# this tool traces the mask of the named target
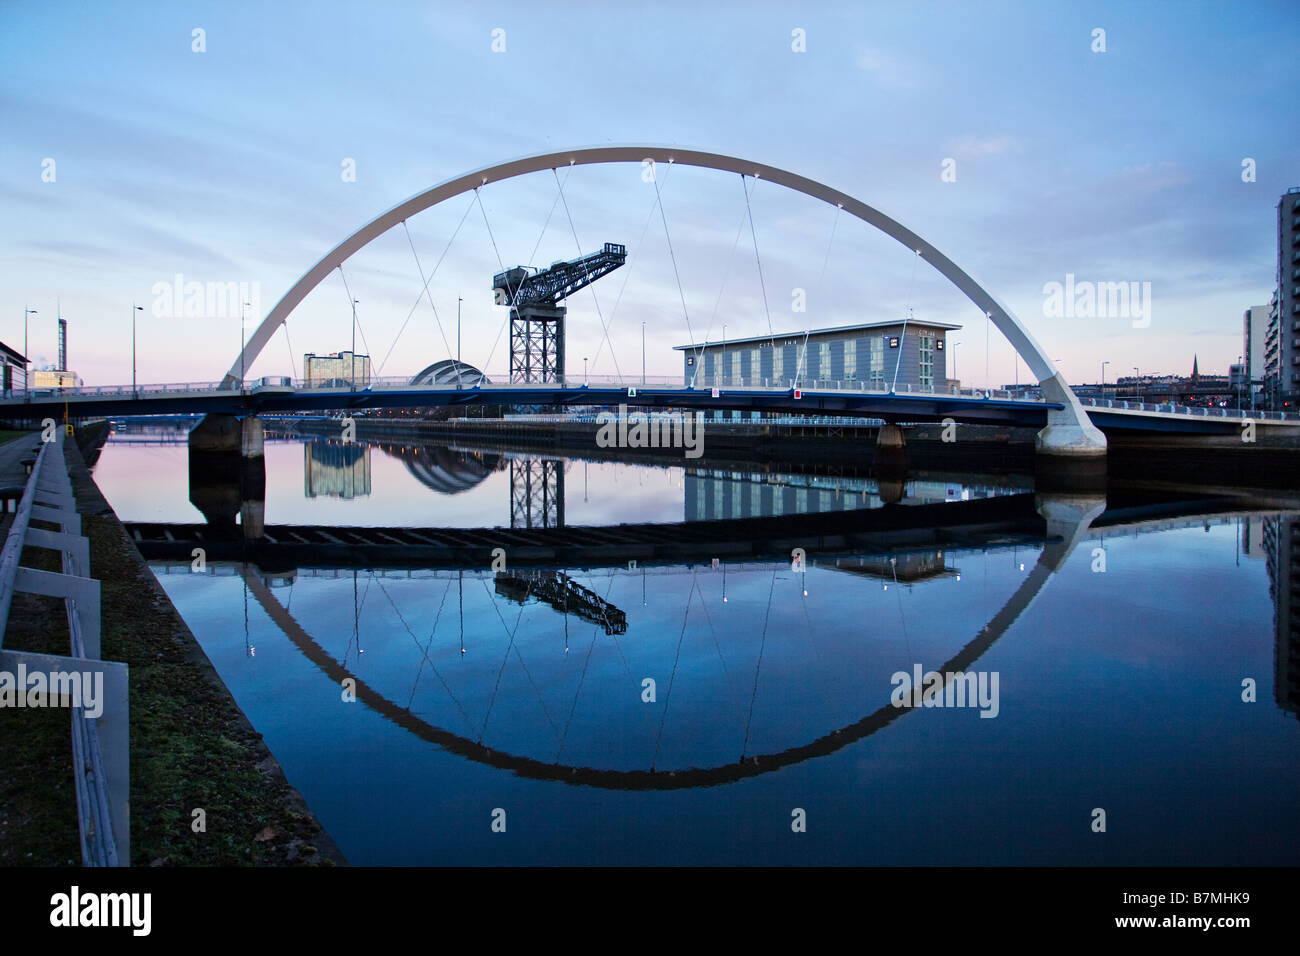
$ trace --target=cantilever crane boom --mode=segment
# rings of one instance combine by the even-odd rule
[[[571,295],[624,264],[627,256],[625,245],[607,242],[600,251],[566,262],[557,262],[547,269],[532,274],[525,267],[517,267],[495,275],[493,283],[497,304],[518,308],[530,305],[555,306]]]

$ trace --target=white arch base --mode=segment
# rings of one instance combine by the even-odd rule
[[[944,254],[902,224],[844,192],[786,170],[725,155],[667,146],[620,145],[582,148],[515,159],[449,179],[394,206],[347,237],[302,276],[260,323],[226,376],[227,383],[237,382],[288,315],[326,276],[358,250],[416,213],[486,184],[546,170],[578,165],[624,163],[682,164],[765,179],[840,208],[900,242],[927,261],[983,311],[1011,343],[1040,383],[1045,399],[1065,406],[1049,414],[1049,424],[1037,437],[1038,454],[1077,461],[1106,456],[1106,437],[1096,428],[1046,353],[1014,314]]]
[[[1090,459],[1105,458],[1107,447],[1106,436],[1091,421],[1060,372],[1039,383],[1045,400],[1060,403],[1066,407],[1059,410],[1048,410],[1048,424],[1036,435],[1035,446],[1037,454],[1072,459]]]

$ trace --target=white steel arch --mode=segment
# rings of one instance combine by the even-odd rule
[[[665,146],[624,145],[581,148],[520,158],[480,169],[442,182],[394,206],[347,237],[306,272],[276,304],[249,339],[225,378],[227,384],[239,381],[241,369],[248,368],[293,309],[338,266],[374,239],[421,211],[486,184],[536,172],[568,166],[619,163],[673,163],[730,172],[767,180],[836,206],[876,228],[916,252],[980,308],[1003,333],[1037,378],[1046,400],[1064,405],[1063,410],[1050,412],[1048,426],[1039,434],[1038,450],[1058,455],[1091,457],[1105,452],[1106,442],[1042,348],[1013,312],[934,246],[897,221],[840,190],[780,168],[720,154]]]

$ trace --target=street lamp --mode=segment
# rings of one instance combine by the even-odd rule
[[[38,314],[38,310],[30,310],[25,307],[24,312],[24,348],[23,352],[24,362],[24,397],[26,401],[30,399],[28,383],[28,365],[29,363],[27,355],[28,349],[28,315],[33,314]]]
[[[1140,390],[1140,393],[1144,391],[1141,387],[1141,380],[1140,371],[1138,367],[1133,367],[1135,374],[1135,385],[1134,387]]]
[[[352,299],[352,339],[350,369],[350,390],[355,392],[355,345],[357,320],[356,311],[356,306],[360,300]]]
[[[241,320],[240,324],[241,336],[241,378],[240,387],[242,392],[245,386],[246,374],[245,343],[245,333],[247,317],[247,309],[252,307],[250,302],[243,302],[241,309]]]
[[[728,384],[726,378],[726,358],[725,354],[726,336],[726,325],[724,322],[722,329],[721,356],[720,354],[721,368],[720,384],[724,385]]]
[[[646,382],[646,347],[645,343],[646,323],[643,319],[642,324],[642,372],[641,383],[643,387]]]
[[[1105,369],[1108,364],[1112,364],[1108,361],[1103,361],[1101,365],[1101,396],[1104,400],[1105,394]]]
[[[133,308],[131,313],[132,325],[132,392],[133,398],[138,397],[137,388],[136,334],[136,312],[144,310],[133,302]]]
[[[957,370],[958,368],[958,354],[956,350],[964,343],[956,341],[953,345],[953,379],[957,381],[960,388],[960,381]]]
[[[584,387],[587,387],[589,385],[588,372],[588,357],[584,356],[583,360],[584,364]]]

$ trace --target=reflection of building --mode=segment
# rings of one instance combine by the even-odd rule
[[[1296,573],[1300,563],[1300,515],[1283,515],[1266,518],[1263,523],[1263,538],[1270,581],[1270,591],[1274,602],[1276,640],[1275,649],[1274,694],[1278,706],[1285,711],[1300,716],[1300,576]]]
[[[344,384],[368,385],[370,378],[370,360],[368,355],[354,355],[350,350],[328,355],[320,356],[310,353],[304,354],[304,377],[308,387]]]
[[[842,383],[844,387],[887,388],[896,384],[897,391],[946,390],[945,334],[961,326],[910,320],[906,323],[893,321],[744,338],[730,341],[675,346],[683,355],[685,381],[706,387],[789,386],[797,382],[811,389],[815,383]]]
[[[837,558],[832,563],[819,562],[819,566],[899,583],[912,583],[929,579],[957,575],[957,570],[947,566],[943,550],[895,556],[865,556]]]
[[[367,496],[371,493],[370,446],[352,443],[310,441],[304,443],[304,492],[307,498],[326,496],[348,499]]]
[[[885,503],[876,480],[869,478],[832,477],[788,474],[750,473],[712,469],[689,470],[684,477],[684,521],[778,516],[880,507]],[[906,486],[906,499],[918,503],[991,497],[1005,489],[966,487],[931,481],[909,481]]]

